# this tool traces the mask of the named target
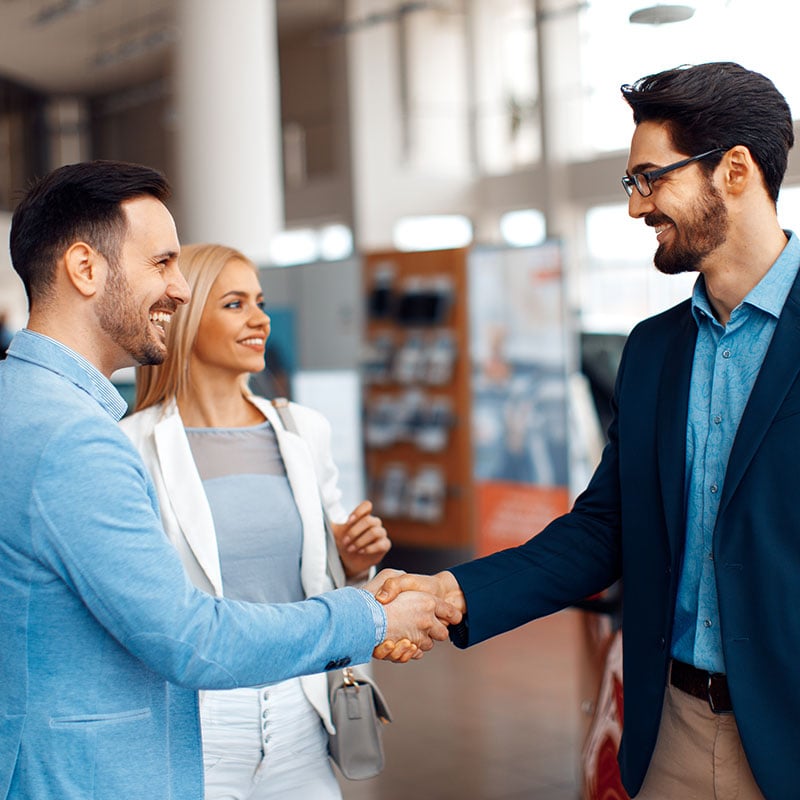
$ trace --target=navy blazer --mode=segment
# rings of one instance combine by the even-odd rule
[[[625,700],[624,729],[619,757],[624,786],[632,796],[641,788],[657,738],[669,661],[674,609],[685,539],[685,452],[688,396],[697,330],[689,300],[640,324],[631,332],[620,365],[615,392],[615,415],[600,465],[572,509],[524,544],[452,569],[467,599],[467,622],[452,637],[463,648],[555,611],[599,591],[624,575],[623,639]],[[800,277],[788,297],[738,429],[728,465],[713,542],[724,657],[735,715],[748,761],[762,792],[772,800],[798,797],[794,766],[800,753],[800,383]]]

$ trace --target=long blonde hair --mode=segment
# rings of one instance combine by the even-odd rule
[[[189,389],[190,382],[189,369],[190,355],[195,343],[202,314],[212,286],[224,267],[232,260],[240,260],[250,265],[257,272],[255,264],[236,249],[218,244],[195,244],[182,247],[179,262],[181,270],[191,290],[191,299],[188,304],[178,307],[167,327],[166,336],[167,357],[161,365],[145,366],[137,368],[135,411],[139,411],[156,404],[173,400]]]

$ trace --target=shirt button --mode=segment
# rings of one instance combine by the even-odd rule
[[[704,625],[704,627],[708,628],[712,627],[712,623],[711,620],[707,619],[705,619],[703,623]]]
[[[729,349],[725,349],[722,353],[722,357],[726,359],[730,358],[731,354],[731,352]]]
[[[721,423],[722,419],[721,415],[718,414],[713,417],[713,420],[714,424],[718,424],[717,425]]]
[[[710,492],[715,495],[718,491],[718,485],[715,483],[710,486]]]
[[[269,696],[268,691],[265,690],[263,693],[263,699],[266,700],[267,700]]]

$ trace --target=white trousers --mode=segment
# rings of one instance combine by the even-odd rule
[[[318,714],[305,697],[298,678],[262,688],[204,692],[201,707],[205,777],[205,800],[341,800],[341,793],[328,756],[326,732]]]

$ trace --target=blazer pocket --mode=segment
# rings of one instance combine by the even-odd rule
[[[97,726],[139,721],[152,717],[150,707],[127,711],[104,714],[87,714],[56,717],[50,717],[49,726],[54,729],[78,726]]]

